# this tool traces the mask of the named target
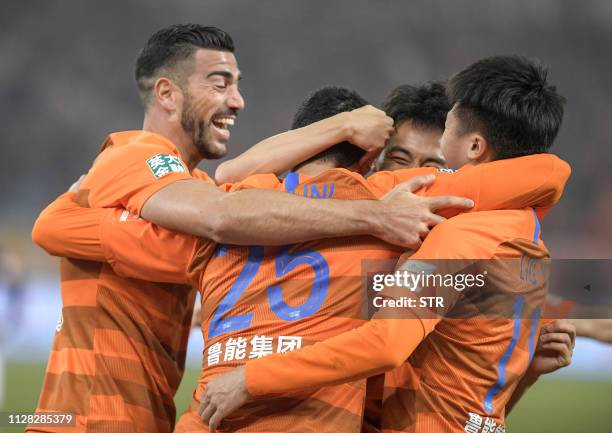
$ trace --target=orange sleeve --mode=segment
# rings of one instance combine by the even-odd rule
[[[260,397],[343,383],[375,375],[400,366],[425,337],[425,327],[420,319],[374,319],[364,325],[353,330],[295,351],[280,354],[276,354],[246,362],[246,381],[249,394]]]
[[[296,351],[272,355],[245,363],[247,389],[251,395],[260,397],[343,383],[372,376],[400,366],[410,355],[427,335],[432,331],[443,316],[429,312],[421,312],[422,308],[389,308],[377,312],[371,321],[355,329]],[[424,242],[418,253],[411,257],[409,261],[440,258],[441,243],[450,229],[438,230],[438,235],[432,232]],[[392,287],[381,292],[387,297],[397,298],[407,293],[405,288]],[[460,242],[448,247],[449,257],[460,257],[458,250],[464,249]]]
[[[106,260],[120,276],[156,282],[189,284],[188,269],[190,262],[196,251],[198,241],[197,237],[168,230],[130,214],[126,209],[119,215],[115,214],[112,219],[105,221],[101,231],[101,238]]]
[[[389,190],[399,183],[419,175],[434,174],[436,178],[432,185],[418,191],[417,194],[430,196],[439,195],[454,195],[472,199],[476,204],[470,211],[505,209],[519,209],[527,207],[535,207],[540,219],[558,202],[571,172],[570,165],[553,154],[537,154],[523,157],[500,160],[482,164],[465,166],[455,172],[432,168],[403,169],[392,172],[380,172],[367,179],[379,188]],[[454,216],[458,213],[458,209],[447,209],[440,214],[446,217]]]
[[[73,200],[77,194],[67,193],[58,198],[42,212],[33,229],[32,236],[34,241],[52,255],[93,261],[108,262],[120,276],[158,282],[178,283],[183,284],[188,283],[187,270],[196,248],[197,238],[167,230],[129,214],[128,210],[112,208],[83,208]]]
[[[101,227],[103,222],[119,211],[115,209],[88,209],[82,208],[73,200],[77,197],[75,193],[65,193],[44,209],[34,224],[32,235],[33,241],[52,255],[56,256],[95,261],[106,261],[101,242]]]
[[[108,148],[100,154],[81,185],[80,192],[86,195],[90,207],[123,207],[139,215],[144,204],[153,194],[174,181],[193,178],[187,168],[180,159],[177,151],[162,145],[136,142],[121,146]]]

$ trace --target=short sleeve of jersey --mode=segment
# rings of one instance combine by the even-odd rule
[[[190,283],[188,276],[188,269],[191,261],[195,254],[198,241],[196,237],[168,230],[141,219],[126,210],[117,209],[114,213],[103,222],[101,233],[102,245],[106,259],[119,276],[157,282],[185,284]]]
[[[196,276],[190,272],[191,262],[198,255],[202,246],[210,244],[214,242],[178,232],[171,231],[141,219],[124,209],[116,211],[112,218],[107,219],[102,227],[102,245],[105,251],[106,259],[118,275],[126,277],[158,282],[185,284],[196,284],[190,279]],[[194,168],[192,172],[192,178],[214,184],[213,180],[203,171]]]
[[[123,207],[138,215],[146,201],[155,193],[174,181],[193,178],[180,158],[176,149],[164,144],[156,143],[149,144],[141,141],[118,146],[113,146],[106,149],[100,154],[81,185],[81,191],[86,192],[88,202],[91,207]]]

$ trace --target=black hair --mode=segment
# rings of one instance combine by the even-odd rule
[[[230,35],[219,28],[194,24],[178,24],[161,29],[151,36],[137,57],[135,71],[135,77],[141,97],[145,104],[153,84],[152,79],[161,70],[171,68],[181,61],[190,58],[197,49],[204,48],[230,52],[234,53],[234,44]]]
[[[447,97],[445,83],[441,82],[434,81],[427,82],[419,86],[405,85],[399,86],[392,91],[385,100],[383,108],[387,115],[393,119],[397,128],[401,122],[409,120],[417,127],[425,129],[435,129],[443,131],[445,127],[445,122],[446,116],[451,107]]]
[[[343,112],[350,111],[364,106],[369,103],[356,92],[342,87],[331,86],[327,86],[317,90],[308,97],[300,106],[294,117],[292,125],[292,129],[300,128]],[[298,167],[313,161],[331,160],[340,167],[347,168],[359,161],[365,153],[365,151],[349,142],[345,141],[333,146],[303,162]]]
[[[478,61],[451,77],[447,86],[447,95],[461,124],[461,134],[478,130],[492,146],[494,160],[546,152],[550,149],[562,122],[565,100],[547,80],[547,69],[539,63],[520,56],[494,56]]]

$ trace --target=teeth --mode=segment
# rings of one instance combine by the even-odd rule
[[[233,126],[234,124],[234,119],[232,118],[219,118],[214,120],[216,121],[214,122],[221,124],[229,126]]]

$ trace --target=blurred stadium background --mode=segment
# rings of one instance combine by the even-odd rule
[[[59,1],[4,2],[0,20],[0,82],[3,143],[0,152],[0,195],[4,200],[0,217],[0,246],[4,263],[0,284],[0,410],[29,411],[35,407],[49,349],[61,307],[56,261],[31,244],[29,231],[40,210],[88,168],[107,132],[141,128],[142,112],[132,76],[134,58],[148,36],[165,25],[180,22],[197,22],[221,27],[233,35],[244,80],[241,87],[248,105],[234,127],[229,155],[233,157],[261,139],[288,128],[294,110],[307,93],[325,84],[336,84],[354,88],[376,105],[397,85],[445,78],[478,58],[496,54],[520,54],[537,58],[549,65],[551,77],[567,100],[565,120],[554,150],[573,165],[574,173],[563,201],[543,223],[543,237],[556,258],[612,258],[612,128],[612,84],[610,79],[612,43],[612,2],[569,0],[372,2],[351,0],[287,2],[130,0],[111,2]],[[572,366],[539,382],[508,420],[509,432],[612,432],[612,348],[579,339]],[[190,344],[189,369],[177,398],[179,412],[186,407],[199,366],[201,336],[194,331]],[[11,273],[23,265],[23,280],[11,285]],[[218,162],[210,161],[200,167],[212,173]]]

